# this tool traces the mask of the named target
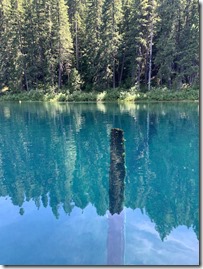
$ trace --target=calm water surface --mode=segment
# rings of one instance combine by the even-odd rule
[[[109,264],[142,265],[199,265],[199,118],[198,103],[185,103],[124,105],[106,104],[86,104],[0,103],[0,264],[7,265],[105,265]],[[123,166],[116,163],[118,151],[111,152],[111,128],[120,128],[124,131]],[[120,191],[119,182],[113,185],[114,195],[110,191],[110,180],[113,176],[117,179],[123,179],[126,183],[122,185],[123,195]]]

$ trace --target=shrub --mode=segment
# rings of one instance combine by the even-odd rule
[[[70,93],[72,93],[76,91],[80,91],[81,89],[82,84],[83,86],[83,82],[77,69],[75,68],[74,67],[71,71],[70,75],[69,84]]]
[[[32,90],[28,92],[12,93],[14,92],[6,92],[0,95],[0,100],[9,101],[44,101],[75,102],[89,102],[112,101],[126,102],[147,101],[162,101],[197,100],[199,99],[199,91],[195,88],[184,88],[180,90],[176,91],[172,90],[168,90],[165,88],[154,88],[150,91],[145,93],[137,90],[135,86],[132,89],[126,90],[118,88],[116,89],[109,89],[105,91],[99,93],[95,91],[91,92],[74,91],[73,93],[65,92],[67,93],[62,92],[56,93],[52,91],[44,92],[41,90]]]

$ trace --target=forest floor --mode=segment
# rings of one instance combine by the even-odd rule
[[[110,89],[106,91],[100,92],[90,92],[76,91],[72,93],[64,92],[66,91],[56,93],[54,92],[45,92],[41,90],[32,90],[28,92],[18,92],[16,93],[7,91],[3,92],[0,92],[0,101],[31,101],[68,102],[110,102],[114,101],[122,102],[153,101],[199,101],[199,89],[190,88],[178,90],[169,90],[165,88],[160,89],[153,89],[147,92],[142,92],[136,91],[132,89],[128,90],[120,89]]]

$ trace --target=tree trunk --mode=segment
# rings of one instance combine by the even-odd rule
[[[141,71],[141,61],[142,60],[139,60],[138,64],[137,75],[137,79],[138,89],[140,89],[140,85]],[[139,50],[139,55],[138,53],[139,57],[141,59],[141,48],[140,46],[138,52]]]
[[[154,0],[152,0],[152,11],[151,18],[150,33],[150,39],[149,54],[149,64],[148,79],[148,91],[152,90],[151,89],[151,78],[152,62],[152,52],[153,36],[153,21],[154,17],[153,14],[154,4]]]
[[[119,214],[123,209],[124,193],[125,168],[125,154],[124,143],[123,130],[115,128],[111,130],[110,151],[110,167],[109,188],[109,210],[112,215],[115,213]]]
[[[119,79],[119,87],[121,85],[123,74],[125,59],[125,51],[124,51],[122,59],[121,71]]]
[[[59,62],[59,66],[58,75],[58,87],[60,90],[62,83],[62,63]]]
[[[29,89],[27,77],[26,73],[24,73],[25,83],[26,87],[26,91],[29,91]]]
[[[149,48],[147,48],[145,62],[145,85],[149,84],[148,83],[148,68],[149,54]]]
[[[115,5],[114,0],[113,0],[112,5],[112,37],[114,36],[115,30]],[[115,89],[115,54],[116,54],[114,50],[113,52],[113,89]]]
[[[113,61],[113,89],[115,89],[115,83],[116,85],[115,78],[115,58]]]
[[[29,91],[28,80],[27,78],[26,67],[24,56],[23,50],[22,35],[21,28],[21,24],[19,20],[19,16],[17,19],[18,27],[19,34],[20,46],[20,50],[23,56],[22,62],[23,64],[23,69],[24,77],[25,81],[26,91]],[[17,10],[17,5],[16,8]]]
[[[149,61],[149,65],[148,80],[148,91],[152,90],[151,89],[151,78],[152,62],[152,50],[153,34],[153,25],[151,30],[150,37],[150,48]]]
[[[78,28],[77,17],[75,20],[75,42],[76,56],[76,67],[78,71],[79,69],[79,55],[78,40]]]
[[[108,226],[107,251],[107,265],[124,265],[124,225],[125,213],[123,209],[124,199],[124,192],[125,168],[125,152],[124,143],[123,130],[115,128],[111,130],[110,146],[110,163],[109,186],[109,203]]]
[[[62,70],[61,55],[61,43],[60,36],[59,34],[58,47],[58,89],[62,88],[61,87]],[[61,26],[60,16],[59,1],[57,1],[58,15],[58,20],[59,30]]]

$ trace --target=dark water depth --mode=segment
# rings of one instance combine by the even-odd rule
[[[35,103],[0,103],[0,264],[7,265],[104,265],[109,264],[124,265],[199,265],[199,109],[198,103],[120,104],[79,104]]]

